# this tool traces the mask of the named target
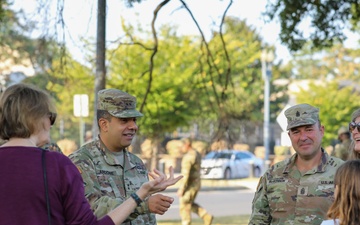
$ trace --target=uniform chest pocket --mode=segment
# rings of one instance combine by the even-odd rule
[[[100,189],[102,193],[108,196],[114,197],[116,198],[120,198],[124,197],[126,193],[124,189],[124,185],[120,178],[119,177],[115,175],[103,174],[99,174],[97,175],[100,186]]]
[[[304,195],[299,194],[298,197],[298,203],[299,207],[307,207],[308,209],[318,213],[319,216],[326,216],[326,213],[329,207],[333,201],[334,199],[334,185],[332,184],[319,184],[315,186],[314,185],[314,189],[310,188],[306,191]]]
[[[269,204],[271,209],[275,212],[281,213],[282,212],[287,212],[289,208],[289,204],[293,204],[293,199],[294,191],[290,188],[288,186],[288,181],[285,179],[282,179],[278,180],[270,180],[270,181],[267,187],[267,195]]]

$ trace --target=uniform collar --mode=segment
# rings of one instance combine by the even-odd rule
[[[95,140],[95,143],[97,147],[98,148],[107,164],[111,165],[112,166],[119,166],[123,167],[126,170],[128,170],[135,167],[135,165],[134,163],[130,161],[130,154],[125,147],[125,149],[123,149],[124,157],[124,165],[121,165],[118,161],[114,154],[111,154],[111,152],[105,145],[101,139],[99,135]],[[124,167],[125,164],[125,168]]]
[[[316,169],[313,169],[314,172],[317,173],[325,172],[326,170],[326,166],[329,160],[329,156],[330,157],[327,153],[323,148],[321,148],[322,156],[321,155],[321,160]],[[287,158],[286,166],[283,171],[284,174],[288,174],[290,171],[295,165],[295,161],[299,154],[295,153],[288,159]]]

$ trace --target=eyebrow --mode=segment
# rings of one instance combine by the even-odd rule
[[[293,128],[290,129],[290,131],[295,131],[299,129],[300,127],[311,128],[309,127],[313,127],[316,125],[314,124],[310,125],[306,125]]]

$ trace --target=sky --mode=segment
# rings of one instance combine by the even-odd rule
[[[96,35],[96,23],[97,1],[93,0],[76,0],[72,1],[65,1],[63,12],[64,18],[64,27],[57,26],[57,32],[60,39],[66,42],[73,56],[80,61],[84,61],[86,57],[84,54],[84,43],[79,40],[83,37],[95,39]],[[128,8],[122,0],[107,0],[107,31],[106,38],[108,44],[114,41],[124,35],[121,28],[121,18],[125,19],[126,23],[130,23],[134,24],[140,23],[143,29],[150,31],[154,8],[162,1],[158,0],[146,0],[141,3],[136,3],[133,8]],[[282,59],[286,61],[290,58],[290,54],[286,47],[281,44],[278,36],[280,28],[277,22],[265,23],[261,17],[261,13],[265,10],[266,0],[258,0],[254,1],[244,0],[234,0],[228,14],[246,20],[248,24],[256,28],[258,32],[268,44],[276,46],[276,61]],[[220,25],[222,13],[230,1],[224,0],[187,0],[188,7],[192,10],[194,16],[205,33],[205,37],[210,37],[210,28],[215,24]],[[190,16],[185,9],[180,8],[181,2],[177,0],[171,0],[160,12],[157,19],[156,28],[165,23],[177,25],[179,34],[193,34],[200,35]],[[21,1],[15,0],[15,8],[22,8],[28,13],[34,15],[41,15],[33,10],[37,8],[38,1],[34,0]],[[53,29],[55,21],[49,21],[49,18],[38,18],[39,24],[48,27],[47,31]],[[47,10],[51,12],[54,19],[57,6],[58,8],[57,0],[49,0],[45,1],[51,8]]]

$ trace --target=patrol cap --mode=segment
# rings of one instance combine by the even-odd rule
[[[316,123],[319,119],[319,109],[312,106],[308,104],[299,104],[289,108],[285,111],[285,115],[287,119],[288,124],[287,126],[287,130],[289,130],[295,127],[297,127],[307,125],[312,125]]]
[[[355,119],[360,116],[360,108],[356,110],[352,113],[351,117],[351,121],[354,122],[355,122]]]
[[[182,138],[181,141],[182,143],[187,144],[191,144],[192,143],[192,139],[188,137],[184,138]]]
[[[142,117],[144,115],[143,114],[136,110],[136,99],[134,96],[130,95],[127,93],[117,89],[103,89],[98,92],[98,102],[97,109],[100,110],[105,110],[109,112],[112,116],[120,118]]]
[[[346,127],[342,126],[343,127],[340,127],[338,131],[338,135],[345,134],[343,133],[348,133],[349,131]]]

